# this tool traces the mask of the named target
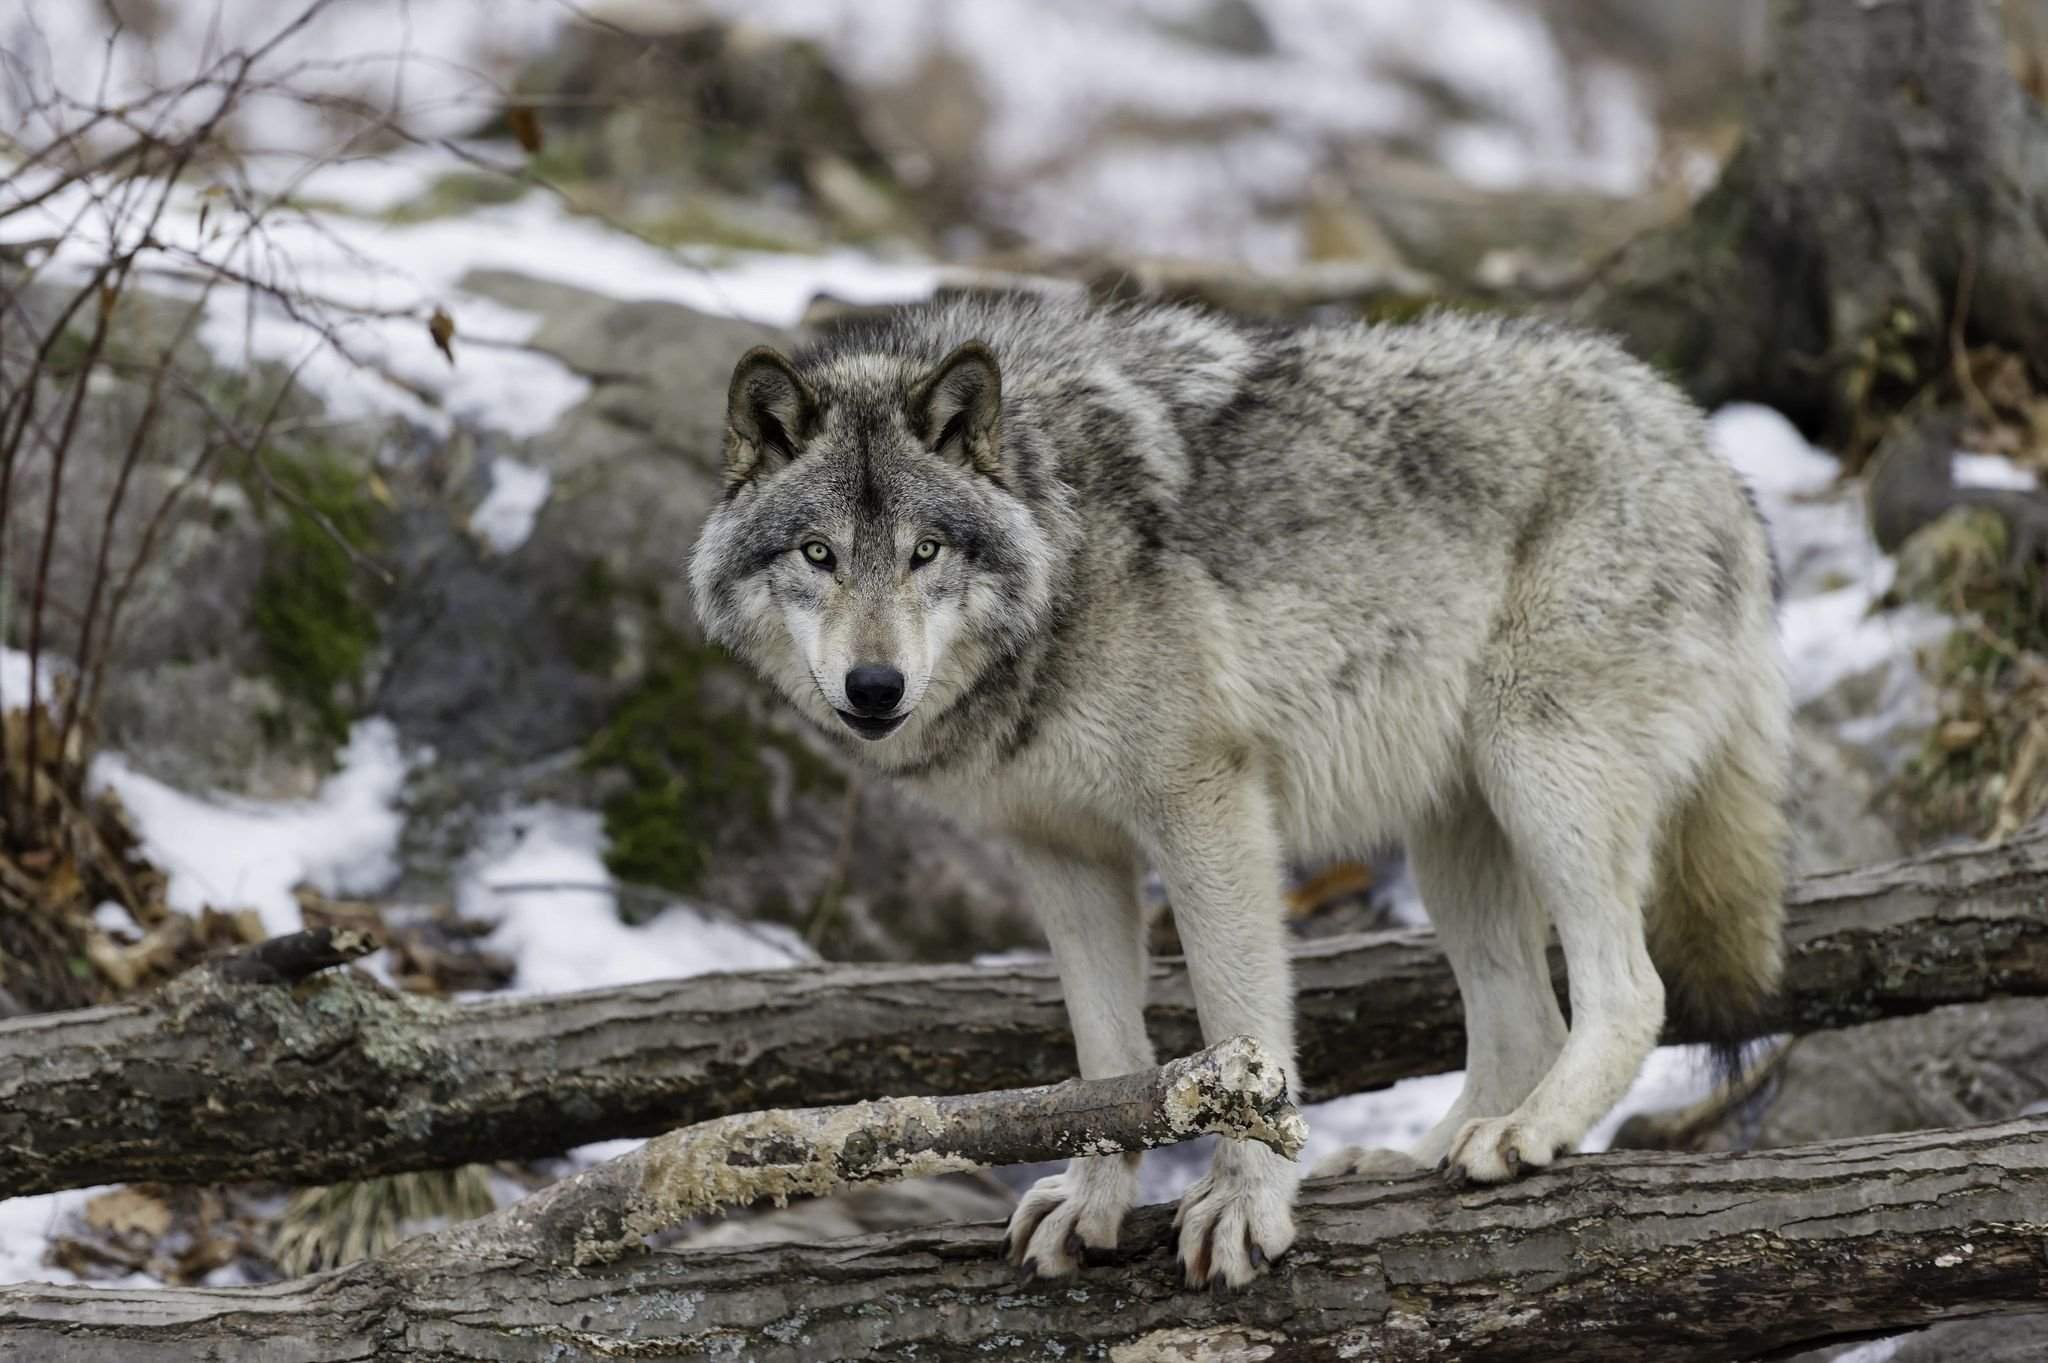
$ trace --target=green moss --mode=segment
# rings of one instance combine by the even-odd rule
[[[758,229],[719,213],[698,200],[686,199],[665,212],[628,217],[629,224],[651,240],[666,246],[701,245],[737,250],[771,252],[796,252],[816,249],[819,243],[803,241]]]
[[[384,217],[395,223],[411,223],[458,214],[475,208],[512,202],[523,196],[530,187],[524,177],[483,170],[465,170],[446,173],[434,180],[421,195],[388,209]]]
[[[253,592],[250,623],[263,647],[270,672],[280,689],[309,715],[320,738],[340,742],[356,709],[351,697],[379,633],[370,584],[355,559],[378,549],[380,511],[358,471],[332,450],[318,447],[292,455],[269,454],[271,475],[287,496],[264,484],[254,494],[267,501],[275,519],[265,551],[265,566]],[[270,716],[266,726],[282,738],[295,726],[286,716]]]
[[[775,775],[766,751],[777,750],[791,763],[799,791],[841,787],[839,774],[798,742],[765,726],[740,707],[718,700],[710,680],[728,667],[717,650],[668,633],[654,643],[644,679],[622,701],[585,750],[588,767],[615,771],[624,781],[603,803],[609,869],[622,880],[657,886],[683,895],[694,891],[720,849],[764,840],[772,830],[771,792]]]
[[[600,676],[609,675],[620,661],[623,651],[614,623],[621,588],[609,567],[600,559],[589,560],[577,580],[573,595],[574,608],[561,614],[560,621],[567,657],[581,671]]]
[[[47,352],[44,363],[47,372],[55,377],[70,378],[83,369],[90,346],[89,332],[76,327],[71,327],[58,334]]]

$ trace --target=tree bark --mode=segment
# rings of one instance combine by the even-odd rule
[[[1941,372],[1958,312],[1969,341],[1995,343],[2026,357],[2038,378],[2048,379],[2048,130],[2008,67],[1997,6],[1989,0],[1782,0],[1774,70],[1757,91],[1742,147],[1685,222],[1644,236],[1619,253],[1578,302],[1578,316],[1619,333],[1638,352],[1681,378],[1707,407],[1742,398],[1771,404],[1838,447],[1868,448],[1871,409],[1894,410]]]
[[[612,1359],[743,1358],[758,1363],[881,1357],[964,1361],[1105,1356],[1114,1360],[1221,1359],[1625,1363],[1735,1360],[1954,1317],[2038,1307],[2048,1296],[2048,1118],[1967,1129],[1875,1138],[1747,1156],[1608,1155],[1572,1158],[1506,1187],[1454,1192],[1432,1177],[1314,1182],[1303,1189],[1294,1251],[1243,1293],[1211,1296],[1179,1287],[1168,1208],[1145,1209],[1126,1223],[1121,1250],[1072,1281],[1020,1282],[1004,1258],[999,1225],[933,1227],[824,1244],[639,1255],[582,1268],[407,1253],[268,1288],[146,1291],[24,1284],[0,1289],[0,1357],[50,1363],[188,1363],[224,1357],[315,1363],[484,1363]]]
[[[704,977],[555,996],[454,1003],[387,992],[356,972],[334,972],[289,989],[194,971],[156,1000],[0,1021],[0,1197],[105,1182],[275,1179],[305,1185],[490,1159],[543,1156],[589,1141],[652,1134],[735,1112],[849,1102],[881,1095],[968,1093],[1051,1082],[1073,1073],[1071,1038],[1051,965],[1016,966],[836,967]],[[2048,994],[2048,831],[2038,829],[1998,848],[1943,851],[1900,863],[1806,878],[1790,894],[1786,994],[1775,1024],[1790,1032],[1834,1027],[1989,997]],[[1320,1100],[1462,1065],[1462,1011],[1453,977],[1427,932],[1394,932],[1310,941],[1295,949],[1302,1093]],[[1161,1054],[1188,1054],[1202,1044],[1183,965],[1171,959],[1153,964],[1149,1021]]]

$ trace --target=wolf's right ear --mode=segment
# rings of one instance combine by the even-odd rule
[[[794,459],[802,446],[815,432],[819,406],[813,393],[784,356],[768,346],[756,346],[738,361],[728,391],[727,430],[724,449],[724,477],[729,490]]]

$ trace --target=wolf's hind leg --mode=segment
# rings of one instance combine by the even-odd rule
[[[1313,1176],[1398,1174],[1436,1165],[1468,1120],[1506,1115],[1527,1098],[1554,1063],[1567,1037],[1546,958],[1547,921],[1534,887],[1523,874],[1502,830],[1482,801],[1473,795],[1409,833],[1408,853],[1426,908],[1459,984],[1468,1035],[1464,1087],[1446,1114],[1410,1152],[1352,1147],[1318,1161]]]
[[[1496,741],[1480,762],[1482,784],[1519,867],[1556,926],[1566,962],[1572,1020],[1564,1047],[1536,1087],[1509,1114],[1476,1117],[1454,1136],[1447,1155],[1447,1174],[1455,1181],[1499,1182],[1575,1147],[1589,1129],[1624,1095],[1658,1037],[1664,1020],[1664,986],[1646,948],[1645,909],[1661,812],[1656,794],[1641,778],[1643,764],[1626,761],[1597,735],[1567,728],[1533,742],[1525,736]]]
[[[1034,848],[1020,853],[1027,889],[1032,893],[1057,965],[1083,1078],[1111,1077],[1150,1068],[1154,1055],[1143,1024],[1145,950],[1134,863],[1097,864]],[[1073,1159],[1064,1172],[1040,1180],[1023,1196],[1010,1221],[1007,1236],[1010,1258],[1040,1276],[1060,1277],[1077,1271],[1085,1249],[1114,1249],[1124,1214],[1136,1199],[1139,1153]]]

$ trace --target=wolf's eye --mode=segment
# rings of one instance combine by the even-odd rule
[[[941,547],[936,540],[927,538],[918,542],[913,551],[912,563],[913,567],[928,563],[935,559]]]
[[[809,562],[820,568],[831,568],[834,563],[834,556],[829,546],[819,540],[809,540],[800,545],[800,551]]]

